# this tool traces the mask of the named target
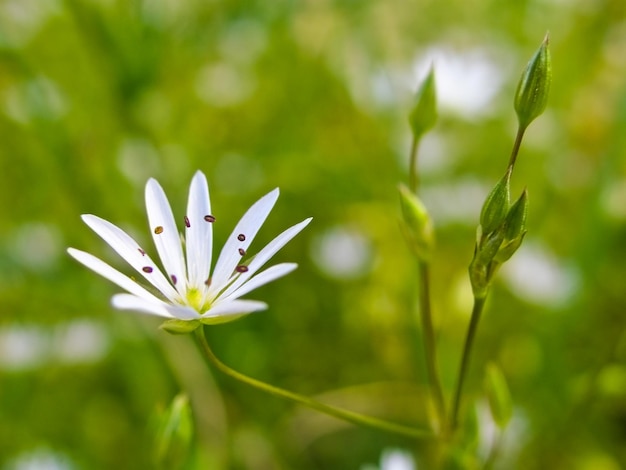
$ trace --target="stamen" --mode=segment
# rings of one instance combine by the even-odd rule
[[[164,230],[162,226],[158,226],[154,229],[154,233],[157,234],[161,234],[163,231]]]
[[[238,251],[241,256],[245,256],[246,252],[243,248],[239,248]]]
[[[147,267],[143,267],[142,269],[145,273],[149,273],[153,272],[153,268],[149,266],[145,266]]]
[[[189,228],[190,226],[190,222],[188,217],[186,216],[184,216],[184,222],[186,227]]]
[[[177,277],[173,274],[170,276],[173,284],[176,285],[177,281]]]
[[[212,282],[212,278],[210,276],[205,282],[205,284],[207,287],[210,286]]]
[[[140,255],[145,256],[146,254],[146,253],[143,249],[139,248],[138,247],[138,251],[142,254]]]
[[[238,240],[244,242],[246,238],[244,234],[239,234],[237,237]]]
[[[205,221],[211,223],[215,222],[216,219],[215,218],[213,215],[205,215],[204,218]]]
[[[244,265],[238,265],[235,270],[239,273],[244,273],[248,271],[248,267]]]

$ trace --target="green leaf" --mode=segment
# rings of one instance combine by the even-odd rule
[[[431,67],[428,74],[424,80],[420,85],[415,95],[414,103],[411,111],[409,115],[409,122],[415,139],[419,139],[426,132],[433,127],[437,119],[436,102],[436,94],[434,74],[433,68]]]
[[[496,424],[502,429],[506,427],[512,416],[512,400],[506,380],[500,368],[494,363],[489,363],[486,368],[485,383],[485,389],[492,416]]]
[[[154,456],[156,461],[161,468],[166,468],[171,469],[182,468],[189,459],[194,429],[191,409],[188,398],[185,394],[179,394],[172,401],[167,409],[160,418],[156,435],[155,444],[155,452]]]
[[[546,107],[552,79],[551,58],[548,47],[549,41],[549,37],[547,33],[540,47],[528,63],[519,81],[515,95],[514,104],[515,110],[517,114],[520,128],[524,129],[537,117],[542,114]]]

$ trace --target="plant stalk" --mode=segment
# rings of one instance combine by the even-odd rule
[[[446,416],[445,403],[438,365],[435,337],[432,319],[430,291],[430,265],[426,262],[420,259],[419,263],[420,289],[420,311],[424,343],[428,378],[436,407],[440,425],[444,425]]]
[[[482,297],[475,297],[473,308],[463,351],[456,389],[455,390],[450,418],[450,431],[454,432],[458,425],[458,416],[463,388],[465,379],[470,362],[470,357],[474,339],[481,314],[483,310],[486,298],[486,295]]]
[[[518,128],[515,140],[513,146],[509,162],[507,171],[512,172],[518,155],[523,137],[527,127],[518,126]]]
[[[308,397],[291,392],[247,376],[230,368],[219,360],[212,351],[207,341],[202,326],[196,330],[196,338],[207,360],[222,372],[233,378],[265,392],[300,404],[345,421],[355,424],[369,427],[412,438],[421,439],[435,437],[430,430],[415,428],[364,415],[322,403]]]

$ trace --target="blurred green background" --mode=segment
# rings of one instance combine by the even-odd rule
[[[252,201],[278,185],[282,197],[252,247],[259,247],[285,228],[311,215],[314,222],[274,259],[299,263],[298,271],[247,296],[270,303],[270,310],[209,330],[212,347],[227,364],[250,375],[348,408],[407,423],[425,423],[425,373],[417,312],[416,269],[400,233],[397,184],[405,179],[411,137],[406,118],[415,88],[431,63],[435,63],[441,119],[420,146],[422,195],[436,222],[438,243],[432,282],[440,361],[447,396],[452,389],[471,307],[471,293],[466,274],[482,199],[504,171],[516,129],[511,97],[524,66],[550,29],[554,79],[548,110],[528,130],[513,178],[515,195],[527,185],[530,195],[529,234],[522,248],[501,272],[480,325],[467,391],[482,427],[475,454],[485,456],[493,436],[482,389],[485,363],[497,361],[509,381],[516,407],[495,468],[613,470],[626,466],[626,3],[622,0],[333,1],[1,0],[0,5],[0,469],[153,468],[154,431],[159,414],[181,390],[190,395],[196,427],[195,468],[236,469],[401,469],[421,464],[427,448],[408,439],[344,424],[263,394],[208,369],[189,337],[166,335],[154,318],[110,309],[109,297],[120,290],[71,260],[64,250],[69,245],[94,253],[130,274],[124,263],[79,220],[82,213],[93,213],[119,224],[148,245],[142,187],[151,175],[162,183],[179,218],[183,214],[189,181],[197,168],[208,174],[220,244]]]

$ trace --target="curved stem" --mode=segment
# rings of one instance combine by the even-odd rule
[[[443,424],[445,420],[445,404],[442,385],[437,366],[437,355],[434,330],[433,326],[431,310],[430,289],[430,273],[429,264],[424,261],[419,261],[420,281],[420,311],[424,342],[426,363],[429,382],[434,396],[434,400],[438,415],[440,424]]]
[[[452,408],[452,412],[450,416],[450,431],[454,431],[458,424],[458,415],[463,387],[466,374],[469,366],[471,351],[479,320],[486,300],[486,296],[475,298],[469,326],[464,347],[458,379],[457,385],[455,391]]]
[[[235,379],[271,394],[297,403],[311,408],[339,419],[350,422],[354,424],[366,426],[412,438],[430,438],[434,437],[431,431],[402,425],[371,417],[325,404],[312,399],[274,386],[247,376],[230,368],[219,360],[212,351],[206,339],[202,326],[196,330],[196,337],[205,355],[209,362],[222,372]]]
[[[520,148],[521,144],[526,128],[527,127],[518,127],[516,136],[512,150],[508,166],[508,171],[512,171],[516,161]]]

